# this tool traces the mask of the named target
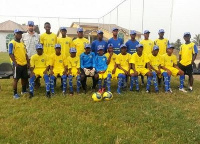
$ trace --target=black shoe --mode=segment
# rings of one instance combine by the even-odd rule
[[[29,92],[29,98],[31,99],[33,97],[33,93],[31,92]]]
[[[51,98],[51,95],[49,90],[46,94],[47,98]]]

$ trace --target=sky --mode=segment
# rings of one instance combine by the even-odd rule
[[[36,0],[32,1],[22,0],[1,0],[0,17],[0,23],[9,19],[21,24],[25,23],[29,20],[33,20],[37,24],[40,26],[40,30],[42,33],[44,32],[43,25],[46,21],[50,22],[52,26],[52,31],[56,33],[60,26],[69,26],[73,21],[88,22],[115,24],[124,27],[128,29],[132,29],[136,30],[140,32],[147,29],[151,32],[150,39],[155,40],[158,36],[158,30],[162,28],[165,30],[165,37],[168,38],[172,42],[176,41],[179,37],[183,43],[183,33],[188,31],[192,33],[192,37],[196,34],[200,34],[200,11],[199,13],[200,0],[144,0],[144,6],[143,4],[143,0],[127,0],[116,9],[113,9],[125,0],[75,0],[71,1],[67,0]],[[143,11],[143,5],[144,7],[144,14]],[[173,9],[171,8],[173,3]],[[113,11],[109,13],[112,9]]]

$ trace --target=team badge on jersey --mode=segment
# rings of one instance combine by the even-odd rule
[[[44,59],[41,59],[41,62],[44,62]]]
[[[59,59],[59,63],[62,63],[64,61],[60,60]]]

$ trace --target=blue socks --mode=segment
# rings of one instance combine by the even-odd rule
[[[180,87],[178,88],[183,89],[184,85],[185,76],[184,75],[180,75]]]
[[[110,93],[111,90],[111,74],[108,74],[107,79],[107,88]]]

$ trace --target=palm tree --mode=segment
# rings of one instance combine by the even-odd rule
[[[200,34],[196,34],[192,41],[198,46],[200,46]]]

